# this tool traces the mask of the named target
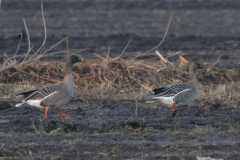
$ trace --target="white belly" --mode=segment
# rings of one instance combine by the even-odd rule
[[[172,108],[173,97],[155,97],[156,100],[157,98],[157,102],[159,102],[163,104],[165,106],[170,108],[171,106]]]
[[[44,107],[40,105],[41,101],[42,100],[29,100],[28,99],[27,104],[33,107],[41,108],[45,108]]]

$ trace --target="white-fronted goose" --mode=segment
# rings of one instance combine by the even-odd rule
[[[198,83],[195,75],[195,71],[200,68],[200,65],[197,63],[191,62],[189,66],[189,83],[180,83],[172,84],[154,89],[153,91],[154,93],[154,97],[146,102],[147,103],[159,102],[163,104],[168,107],[171,107],[173,112],[172,114],[172,118],[176,118],[178,109],[177,107],[186,105],[190,103],[195,100],[198,94]]]
[[[26,103],[31,106],[41,108],[45,108],[45,114],[44,118],[47,118],[47,115],[49,108],[57,108],[57,111],[66,119],[70,119],[65,114],[61,112],[58,108],[64,105],[70,101],[73,96],[74,92],[74,83],[72,73],[72,68],[75,63],[84,61],[83,59],[79,60],[77,56],[73,55],[72,55],[67,58],[65,66],[65,74],[64,78],[62,82],[57,83],[42,87],[38,89],[25,92],[17,94],[18,95],[22,95],[25,99],[23,100],[19,103],[14,106],[18,107]]]

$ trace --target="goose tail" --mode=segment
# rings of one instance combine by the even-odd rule
[[[23,105],[24,104],[26,103],[24,102],[19,102],[21,103],[17,103],[15,106],[15,107],[19,107]]]
[[[157,99],[153,98],[149,100],[144,103],[152,103],[157,101]]]

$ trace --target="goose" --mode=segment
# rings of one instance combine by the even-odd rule
[[[78,56],[72,55],[67,58],[65,65],[65,69],[64,73],[65,73],[63,81],[58,83],[53,84],[46,86],[33,90],[17,94],[18,97],[18,95],[22,95],[24,99],[20,102],[14,106],[19,107],[25,104],[27,104],[30,106],[40,108],[45,108],[45,114],[44,118],[47,118],[47,115],[50,108],[57,108],[57,110],[62,116],[63,118],[68,119],[71,117],[68,117],[62,112],[58,109],[59,108],[64,105],[68,103],[72,98],[74,93],[74,83],[72,73],[72,68],[75,63],[85,61],[82,59],[79,60]]]
[[[196,98],[197,97],[199,88],[197,78],[196,80],[195,71],[200,68],[201,68],[199,63],[195,62],[190,62],[189,65],[189,83],[179,83],[171,84],[161,87],[159,87],[153,90],[154,94],[153,92],[154,97],[146,102],[147,103],[159,102],[166,106],[170,108],[172,108],[172,118],[174,118],[175,119],[177,115],[178,109],[177,107],[186,105],[194,101]]]

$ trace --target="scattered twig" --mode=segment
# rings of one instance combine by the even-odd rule
[[[112,59],[114,61],[120,58],[125,52],[133,37],[131,37],[124,49],[121,54],[117,57]]]
[[[20,33],[15,36],[16,38],[19,34],[20,36],[20,40],[16,51],[14,55],[13,59],[16,59],[16,56],[20,47],[22,39],[22,33]]]
[[[23,61],[22,60],[22,65],[24,63],[29,54],[31,50],[30,36],[29,35],[28,29],[24,18],[23,20],[26,31],[28,39],[28,51]]]
[[[45,22],[44,13],[43,0],[41,0],[41,8],[43,23],[44,27],[44,31],[45,35],[44,40],[41,46],[37,51],[38,54],[39,52],[43,47],[45,44],[47,37],[47,30]]]
[[[209,67],[210,69],[214,67],[214,66],[220,62],[222,61],[220,60],[222,55],[220,55],[216,61]]]
[[[158,51],[159,50],[155,50],[155,52],[160,58],[161,59],[166,63],[170,62],[162,56]]]
[[[165,39],[169,29],[171,22],[173,14],[173,11],[171,15],[172,16],[170,16],[167,28],[163,37],[163,38],[159,44],[148,51],[147,51],[144,53],[140,54],[133,58],[134,59],[138,58],[138,57],[146,54],[156,49],[162,44]]]

